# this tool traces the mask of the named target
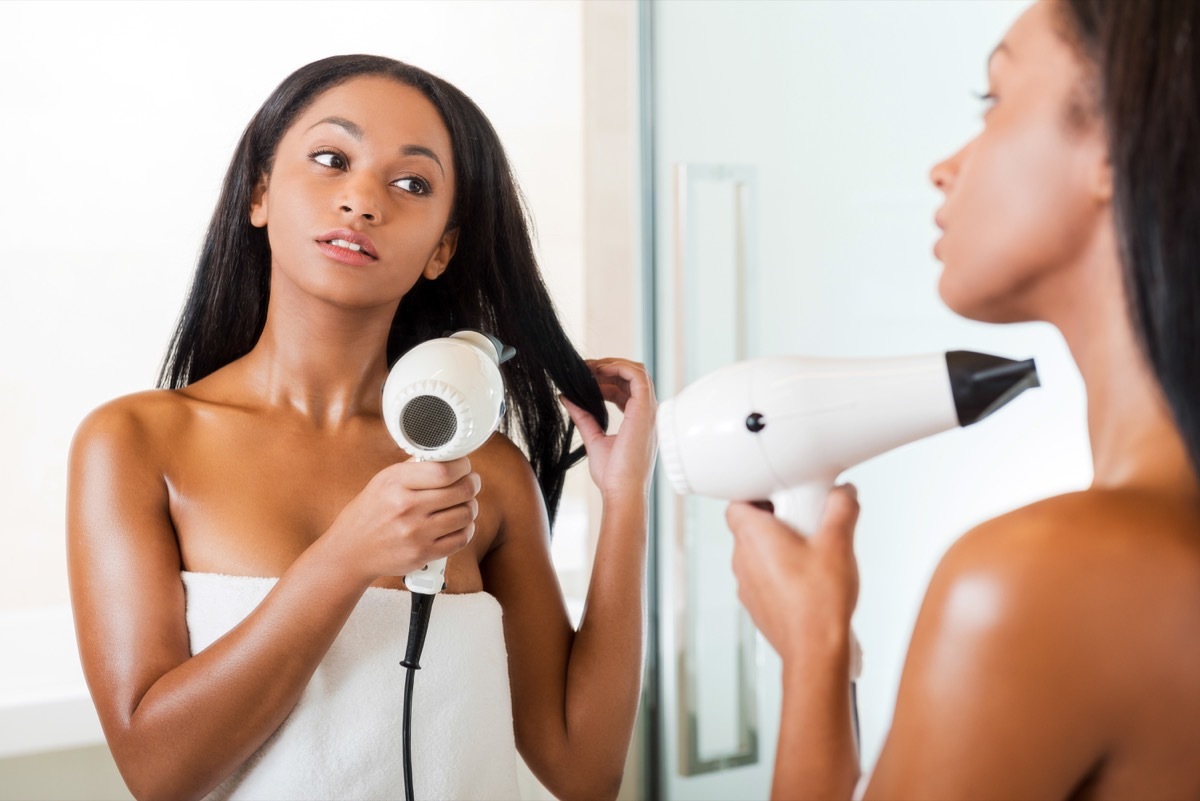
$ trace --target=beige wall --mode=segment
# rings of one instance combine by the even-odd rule
[[[0,760],[0,801],[127,801],[132,798],[119,774],[106,747],[101,744],[84,748],[66,750]]]

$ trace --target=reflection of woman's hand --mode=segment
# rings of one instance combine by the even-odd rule
[[[643,498],[648,495],[656,451],[655,420],[657,408],[653,387],[644,365],[623,359],[607,358],[588,361],[605,400],[617,406],[624,416],[618,431],[610,436],[600,427],[594,417],[565,398],[560,399],[582,437],[587,452],[591,476],[606,500],[631,495]]]
[[[853,536],[859,510],[856,491],[852,485],[844,485],[829,492],[819,528],[811,537],[800,535],[767,511],[748,503],[732,502],[727,509],[726,520],[734,535],[733,569],[739,583],[739,598],[763,634],[786,661],[814,657],[849,646],[849,628],[858,593],[858,571],[853,549]]]

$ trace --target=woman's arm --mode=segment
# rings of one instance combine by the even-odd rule
[[[818,531],[805,538],[775,518],[771,512],[746,503],[730,504],[726,519],[734,535],[733,569],[738,581],[738,596],[764,635],[784,660],[782,714],[771,793],[773,799],[850,799],[859,775],[858,757],[852,726],[850,700],[850,621],[858,597],[858,574],[853,552],[853,533],[859,509],[854,488],[848,485],[830,492]]]
[[[645,563],[648,490],[655,452],[654,427],[655,403],[651,383],[642,366],[616,359],[592,362],[605,398],[623,410],[624,419],[617,435],[607,436],[587,413],[567,404],[588,450],[590,469],[605,502],[584,614],[578,632],[572,631],[550,559],[547,521],[535,479],[523,457],[509,444],[505,468],[497,477],[496,497],[503,497],[504,518],[498,544],[483,562],[485,587],[501,601],[504,611],[517,743],[530,768],[557,798],[614,798],[620,785],[637,710],[643,668],[645,601]]]
[[[449,555],[468,541],[478,483],[467,463],[396,465],[383,471],[342,511],[334,525],[293,563],[259,607],[230,632],[193,658],[190,653],[179,551],[168,508],[168,487],[155,455],[154,421],[127,399],[97,410],[80,426],[71,449],[68,506],[68,549],[72,600],[83,668],[110,747],[130,791],[138,798],[199,798],[208,792],[254,752],[284,720],[366,587],[380,574],[401,574],[435,555]],[[370,556],[387,545],[396,556],[391,565]]]

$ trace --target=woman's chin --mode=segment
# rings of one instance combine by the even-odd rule
[[[1000,298],[986,297],[976,293],[956,292],[939,283],[939,295],[946,307],[958,316],[976,322],[995,324],[1008,324],[1034,321],[1040,318],[1014,303]]]
[[[1013,322],[1003,311],[995,300],[981,294],[977,282],[974,286],[969,282],[956,281],[948,270],[944,270],[938,282],[938,294],[947,308],[960,317],[977,322],[994,323]]]

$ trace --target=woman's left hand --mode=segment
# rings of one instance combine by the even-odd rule
[[[858,570],[853,548],[853,534],[859,511],[856,489],[845,484],[830,491],[818,529],[809,536],[797,532],[768,512],[750,503],[736,502],[729,504],[725,518],[735,537],[733,564],[740,599],[761,631],[786,663],[803,658],[814,658],[850,647],[850,621],[858,596]]]
[[[581,435],[587,453],[591,476],[606,500],[634,495],[643,499],[648,496],[657,447],[655,424],[657,408],[653,385],[643,364],[619,358],[606,358],[587,361],[606,401],[614,404],[623,413],[623,422],[614,434],[605,433],[592,415],[565,398],[561,401]]]

